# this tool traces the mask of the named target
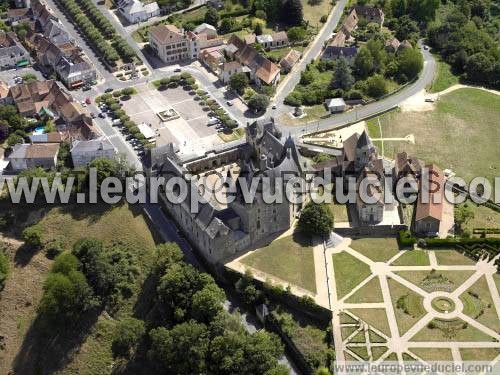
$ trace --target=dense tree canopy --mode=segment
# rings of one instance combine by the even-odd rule
[[[326,205],[322,204],[318,204],[314,202],[309,202],[304,208],[301,212],[298,224],[300,229],[304,232],[311,235],[317,235],[324,236],[328,235],[333,228],[333,224],[334,224],[332,212],[330,210]]]

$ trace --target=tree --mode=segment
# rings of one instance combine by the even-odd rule
[[[395,29],[395,36],[401,41],[406,40],[410,40],[414,41],[418,39],[419,32],[420,30],[418,24],[407,15],[405,15],[398,19]]]
[[[77,270],[79,264],[78,260],[72,253],[66,252],[67,253],[62,253],[56,257],[51,269],[51,273],[61,273],[65,275],[69,275],[70,271]]]
[[[231,17],[227,17],[227,18],[222,19],[219,29],[220,34],[226,34],[230,32],[236,25],[236,23],[235,19]]]
[[[225,299],[225,295],[222,289],[220,289],[214,282],[213,284],[209,284],[194,294],[192,298],[192,315],[198,322],[209,323],[219,313],[223,310],[223,303]]]
[[[367,87],[366,91],[368,95],[374,98],[379,98],[384,95],[388,93],[387,87],[387,83],[385,79],[381,76],[379,75],[374,75],[367,80]]]
[[[207,327],[203,324],[190,321],[174,326],[171,330],[161,327],[154,329],[150,332],[151,346],[149,353],[150,358],[158,362],[168,373],[183,374],[198,374],[205,373],[207,367],[206,358],[209,346],[209,337]]]
[[[354,65],[357,76],[363,79],[367,78],[374,70],[374,64],[373,57],[369,49],[365,48],[360,48],[358,53],[355,58]]]
[[[303,41],[306,37],[306,31],[304,27],[296,26],[289,29],[288,28],[287,34],[290,42],[293,43],[299,42]]]
[[[256,113],[260,113],[265,111],[269,104],[269,98],[265,95],[256,93],[252,95],[248,102],[248,108]]]
[[[126,87],[128,88],[124,88],[121,92],[121,95],[125,96],[129,96],[134,94],[135,93],[135,89],[132,87]]]
[[[133,352],[134,352],[145,333],[145,326],[144,321],[130,317],[127,317],[120,321],[117,325],[112,344],[112,349],[114,356],[121,356],[128,357]]]
[[[454,211],[455,221],[455,222],[461,231],[463,225],[467,224],[470,220],[474,218],[474,212],[470,206],[466,203],[465,203],[456,207]]]
[[[256,22],[255,24],[254,31],[255,35],[259,36],[260,34],[261,36],[263,32],[263,28],[261,22]]]
[[[303,9],[302,4],[300,0],[286,0],[283,5],[282,16],[283,22],[289,25],[300,26],[303,22]]]
[[[104,157],[100,157],[92,161],[89,165],[89,169],[96,168],[98,186],[100,186],[105,178],[119,176],[120,171],[121,172],[119,163],[116,160]]]
[[[334,68],[334,72],[331,86],[334,88],[339,88],[344,90],[348,90],[351,88],[355,81],[350,68],[347,61],[344,57],[338,59],[336,64]]]
[[[334,221],[332,213],[326,205],[322,204],[318,204],[313,201],[305,206],[301,213],[298,224],[301,231],[310,235],[316,235],[325,236],[329,234],[333,228]]]
[[[205,14],[204,21],[204,22],[213,26],[217,28],[218,26],[218,22],[220,18],[220,17],[217,10],[215,8],[211,7],[209,7]]]
[[[423,68],[423,59],[422,55],[418,49],[410,48],[402,50],[397,59],[398,60],[399,74],[400,75],[404,74],[407,80],[411,80],[417,76]]]
[[[244,94],[245,90],[249,85],[249,81],[248,76],[244,73],[235,73],[237,74],[233,74],[230,78],[230,87],[240,95]]]
[[[0,121],[0,144],[4,142],[7,138],[9,134],[9,128],[8,124],[2,121],[1,123]]]

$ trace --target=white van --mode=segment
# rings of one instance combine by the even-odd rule
[[[120,119],[115,119],[112,121],[112,125],[115,126],[120,125],[122,124]]]
[[[209,118],[208,123],[207,125],[210,126],[214,125],[219,123],[221,121],[217,118],[213,117],[214,118]]]

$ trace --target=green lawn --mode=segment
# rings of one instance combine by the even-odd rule
[[[366,309],[357,308],[355,309],[349,309],[349,311],[358,317],[369,325],[377,329],[383,333],[390,337],[390,330],[385,309],[374,308],[370,308]]]
[[[337,293],[339,299],[346,295],[355,287],[370,275],[371,273],[369,266],[359,260],[346,252],[342,252],[332,255],[335,277]]]
[[[245,130],[242,128],[235,128],[230,134],[222,133],[218,133],[218,136],[225,142],[229,142],[237,140],[243,137],[245,133]]]
[[[261,271],[277,277],[292,284],[296,285],[312,292],[316,292],[316,288],[314,262],[313,249],[310,240],[298,232],[291,236],[273,241],[268,245],[255,251],[247,256],[241,259],[242,263]]]
[[[500,323],[487,282],[484,276],[483,276],[475,283],[463,294],[460,297],[464,305],[464,313],[489,328],[497,332],[500,332]]]
[[[395,238],[364,238],[360,239],[353,240],[350,246],[353,249],[369,258],[375,262],[386,262],[398,253],[399,247]]]
[[[493,210],[483,205],[477,205],[468,201],[469,208],[471,206],[474,213],[474,218],[472,219],[463,226],[464,229],[472,231],[475,228],[496,228],[500,229],[500,214]]]
[[[390,290],[391,298],[400,336],[404,334],[424,316],[426,312],[423,306],[423,297],[397,282],[389,278],[388,283]],[[404,308],[398,308],[398,302],[399,299],[404,299]]]
[[[398,266],[426,266],[430,264],[428,255],[426,251],[420,250],[409,250],[411,251],[406,251],[403,255],[399,256],[391,265]]]
[[[433,81],[431,86],[429,90],[432,93],[436,93],[444,90],[454,85],[459,83],[459,76],[454,74],[451,70],[451,66],[443,60],[439,55],[434,55],[437,63],[437,74]]]
[[[348,222],[349,220],[348,214],[347,205],[343,204],[332,203],[327,205],[330,209],[332,213],[334,218],[334,222]]]
[[[320,21],[321,16],[326,15],[328,16],[332,9],[332,2],[329,0],[320,0],[319,4],[315,5],[311,4],[308,0],[301,0],[303,8],[303,12],[304,20],[309,23],[310,27],[317,27],[321,28],[323,25]]]
[[[453,249],[440,249],[434,251],[437,261],[438,265],[473,265],[477,262],[465,256],[459,252]]]
[[[477,176],[483,176],[489,178],[491,182],[497,174],[495,170],[500,167],[500,155],[497,142],[500,138],[500,128],[497,123],[500,116],[500,96],[480,90],[471,88],[464,88],[440,97],[435,110],[430,112],[407,112],[393,111],[368,121],[370,135],[377,136],[375,123],[380,119],[384,137],[403,137],[413,133],[415,137],[415,145],[399,142],[385,142],[384,146],[386,156],[393,157],[398,152],[405,151],[420,158],[427,163],[436,163],[441,169],[450,168],[458,175],[468,181]]]
[[[410,341],[454,341],[458,342],[463,341],[485,341],[490,342],[494,340],[492,337],[469,325],[466,325],[466,328],[463,328],[465,322],[459,319],[457,319],[450,321],[445,321],[434,319],[433,322],[447,327],[451,327],[448,334],[442,329],[436,328],[432,329],[426,326],[415,335]]]
[[[460,353],[463,361],[491,361],[498,356],[499,352],[497,348],[460,348]]]
[[[374,277],[345,301],[347,303],[374,303],[383,302],[383,298],[378,277]]]
[[[409,347],[409,351],[416,355],[420,358],[425,361],[453,361],[451,350],[447,348],[415,348]]]
[[[431,278],[432,273],[429,271],[407,271],[397,272],[395,273],[428,292],[438,291],[452,291],[459,287],[464,282],[475,272],[473,271],[466,271],[462,270],[458,271],[440,271],[435,271],[435,276],[441,275],[441,278]]]

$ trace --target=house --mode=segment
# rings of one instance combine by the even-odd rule
[[[271,34],[265,34],[256,36],[256,42],[261,45],[265,49],[270,49],[281,48],[289,45],[288,37],[286,32],[282,31]],[[251,43],[246,43],[249,44]]]
[[[250,45],[250,46],[256,43],[257,39],[256,40],[257,36],[254,34],[248,34],[244,36],[244,40],[245,44]]]
[[[250,69],[250,77],[258,86],[269,85],[276,85],[280,79],[280,68],[275,64],[263,56],[252,47],[247,44],[237,36],[233,34],[228,42],[234,45],[239,49],[235,54],[235,60],[239,62]]]
[[[72,58],[69,58],[62,56],[54,68],[62,82],[69,88],[72,89],[80,87],[87,83],[91,83],[97,80],[97,74],[95,69],[85,57],[79,55]]]
[[[341,57],[345,58],[351,66],[354,62],[355,58],[357,54],[357,47],[353,46],[349,47],[340,47],[329,45],[325,49],[321,57],[322,60],[335,60]]]
[[[8,32],[0,31],[0,69],[6,69],[13,68],[19,66],[24,66],[29,64],[29,54],[20,43],[17,38],[16,34],[12,32]]]
[[[398,52],[404,50],[404,49],[413,48],[412,44],[408,40],[404,40],[403,43],[402,41],[398,48]]]
[[[29,136],[30,141],[32,144],[39,143],[61,143],[62,141],[62,137],[61,133],[57,132],[53,132],[49,133],[32,135]]]
[[[40,144],[17,144],[13,146],[13,150],[7,159],[9,160],[11,170],[18,172],[31,168],[40,167],[47,170],[50,169],[55,169],[57,162],[57,158],[59,150],[59,143],[42,143]]]
[[[398,39],[394,37],[390,39],[385,42],[385,49],[389,52],[395,53],[399,48],[401,43],[400,43]]]
[[[70,42],[70,38],[69,34],[64,27],[60,22],[53,19],[50,19],[45,26],[42,34],[51,42],[57,45]]]
[[[367,22],[373,22],[379,24],[379,26],[382,26],[384,22],[384,17],[385,19],[384,13],[382,9],[370,6],[366,6],[358,5],[353,8],[359,18],[363,19]]]
[[[423,166],[423,162],[415,157],[409,155],[405,152],[401,152],[396,155],[394,170],[394,175],[396,179],[399,179],[408,176],[414,176],[419,179]]]
[[[227,62],[223,63],[221,68],[219,77],[222,83],[227,84],[229,83],[230,79],[234,74],[243,72],[243,67],[239,62],[235,61],[230,61],[232,62]]]
[[[219,50],[223,50],[224,39],[216,36],[209,38],[208,34],[203,33],[197,34],[188,30],[185,35],[188,41],[188,47],[191,60],[199,58],[200,54],[204,49]]]
[[[449,230],[451,230],[453,225],[453,210],[446,210],[446,205],[449,204],[444,197],[445,183],[445,178],[443,173],[435,164],[425,165],[426,173],[422,173],[420,184],[419,194],[416,206],[414,222],[414,231],[418,234],[426,236],[436,236],[440,235],[445,237]]]
[[[357,188],[356,207],[359,221],[361,225],[374,225],[381,222],[383,219],[384,209],[383,178],[383,174],[373,170],[371,168],[365,167],[359,175],[357,182]],[[365,189],[365,186],[361,184],[364,179],[370,182],[366,187],[365,193],[367,197],[373,197],[373,200],[365,200],[361,198],[361,189]],[[378,159],[380,165],[382,164],[382,160]]]
[[[14,9],[9,9],[7,12],[7,21],[14,25],[20,22],[24,21],[28,21],[32,15],[31,9],[29,8],[12,8]]]
[[[220,68],[225,61],[224,53],[223,52],[223,48],[216,47],[214,48],[207,48],[202,51],[199,57],[200,61],[211,70],[214,72],[218,72]]]
[[[329,112],[333,114],[333,113],[344,112],[346,109],[346,104],[343,98],[331,98],[333,99],[329,99],[325,100],[325,105]]]
[[[281,60],[279,64],[283,72],[289,72],[296,64],[300,59],[301,58],[301,54],[298,50],[291,49]]]
[[[71,150],[71,154],[74,168],[79,167],[86,166],[96,159],[102,157],[113,159],[117,155],[114,147],[107,138],[102,138],[104,139],[100,139],[85,141],[75,141],[72,146]]]
[[[215,27],[211,25],[206,23],[202,23],[193,30],[193,33],[198,34],[196,35],[204,34],[206,35],[208,39],[216,38],[218,35]]]
[[[140,22],[146,21],[149,19],[160,15],[160,9],[157,3],[153,2],[145,3],[139,0],[120,0],[118,3],[118,8],[121,14],[129,23],[134,24]]]
[[[207,3],[207,5],[216,9],[220,9],[219,10],[224,8],[224,1],[222,0],[209,0],[205,3]]]
[[[150,29],[149,36],[149,45],[163,62],[172,63],[190,59],[192,58],[192,54],[190,52],[189,42],[184,33],[175,26],[173,25],[159,25]]]
[[[33,18],[35,19],[37,27],[41,30],[44,30],[46,26],[51,20],[58,21],[58,18],[53,14],[45,3],[41,0],[31,0],[31,7],[33,14]]]

